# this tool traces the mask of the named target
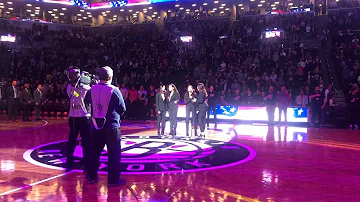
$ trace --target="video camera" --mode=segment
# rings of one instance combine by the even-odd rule
[[[65,70],[65,74],[66,74],[70,82],[74,87],[76,84],[80,86],[88,85],[92,85],[99,82],[97,80],[95,75],[89,73],[89,72],[84,71],[80,72],[82,71],[77,67],[73,66],[71,66],[70,65],[69,70]]]

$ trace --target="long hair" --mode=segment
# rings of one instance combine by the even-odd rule
[[[177,87],[176,88],[175,84],[171,83],[171,84],[168,85],[172,87],[173,87],[173,91],[179,94]]]
[[[207,98],[208,96],[208,94],[205,87],[203,83],[199,83],[197,86],[197,88],[199,92],[200,94],[200,92],[204,92]]]
[[[196,96],[196,91],[192,85],[188,85],[187,89],[188,88],[191,86],[193,90],[191,93],[193,96]],[[187,90],[186,89],[186,93],[189,97],[190,96],[190,92]]]

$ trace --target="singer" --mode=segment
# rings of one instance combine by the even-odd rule
[[[170,93],[169,98],[169,103],[168,108],[169,106],[168,112],[169,110],[170,128],[170,135],[172,136],[176,136],[177,121],[177,117],[178,107],[180,96],[178,91],[175,85],[174,84],[170,84],[168,88]]]
[[[186,105],[186,136],[189,137],[189,130],[190,112],[191,114],[191,123],[195,130],[195,136],[197,136],[196,123],[196,110],[194,102],[191,101],[195,98],[196,98],[197,94],[196,94],[195,90],[192,85],[189,85],[187,89],[187,91],[184,96],[184,100]]]
[[[208,106],[206,99],[208,95],[204,85],[203,83],[199,83],[197,86],[197,89],[199,93],[197,97],[197,98],[192,100],[195,104],[197,106],[198,114],[198,124],[200,128],[200,137],[205,137],[205,131],[206,117],[206,113]]]
[[[157,122],[158,136],[163,137],[166,123],[166,114],[167,104],[166,93],[166,89],[165,85],[161,85],[160,87],[160,91],[156,94],[156,104],[157,118]]]

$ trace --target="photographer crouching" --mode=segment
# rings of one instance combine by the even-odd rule
[[[86,106],[84,100],[87,94],[90,89],[90,77],[86,76],[86,72],[81,73],[79,68],[75,67],[69,67],[68,77],[70,84],[67,85],[67,94],[69,98],[70,107],[69,112],[69,117],[68,121],[69,127],[69,134],[67,146],[67,157],[66,162],[67,172],[73,169],[74,156],[73,156],[75,149],[77,145],[77,140],[79,132],[81,137],[81,144],[83,151],[83,159],[84,171],[86,172],[88,168],[88,157],[90,141],[90,123],[91,125],[90,114],[88,108],[90,106]]]

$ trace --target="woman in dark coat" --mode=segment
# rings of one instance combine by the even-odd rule
[[[199,91],[198,95],[196,99],[192,99],[195,104],[197,108],[198,112],[198,124],[200,128],[200,137],[205,137],[205,133],[206,115],[208,105],[206,100],[208,95],[204,85],[205,84],[199,83],[197,87],[198,91]]]
[[[174,84],[170,84],[168,88],[169,88],[169,94],[168,101],[169,99],[168,106],[169,115],[170,123],[170,135],[175,136],[176,136],[177,120],[177,116],[179,100],[180,100],[180,95],[175,85]]]

